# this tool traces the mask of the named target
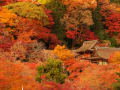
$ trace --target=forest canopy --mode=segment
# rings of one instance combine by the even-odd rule
[[[0,90],[54,90],[120,90],[120,0],[0,0]]]

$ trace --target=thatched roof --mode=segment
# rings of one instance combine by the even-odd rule
[[[83,45],[79,48],[75,50],[71,50],[76,53],[81,52],[90,51],[94,51],[94,55],[92,57],[84,58],[86,59],[93,60],[98,59],[96,60],[101,59],[99,60],[104,59],[105,60],[109,59],[110,55],[117,51],[120,51],[120,48],[106,47],[96,47],[96,45],[98,41],[97,40],[94,40],[90,41],[84,41]]]
[[[91,61],[98,60],[103,60],[107,61],[112,54],[117,51],[120,51],[120,48],[106,47],[95,47],[95,51],[93,56],[91,57],[84,58],[87,60],[93,60]]]
[[[108,59],[110,56],[112,54],[117,51],[120,51],[120,48],[107,47],[96,47],[95,50],[95,54],[99,57],[104,59]]]
[[[103,58],[96,56],[93,57],[89,57],[85,58],[82,59],[91,60],[98,60]]]
[[[90,50],[92,50],[94,48],[98,41],[97,40],[94,40],[90,41],[84,41],[82,46],[79,48],[75,50],[72,50],[77,53],[80,52],[84,52]]]

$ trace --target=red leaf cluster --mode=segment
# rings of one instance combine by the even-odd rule
[[[120,14],[118,13],[113,13],[111,14],[107,17],[104,19],[107,21],[104,22],[105,24],[108,28],[109,29],[105,31],[108,32],[120,32]]]
[[[76,38],[76,35],[78,35],[78,32],[76,31],[67,30],[66,34],[67,38],[74,39]]]
[[[54,48],[57,44],[61,43],[60,42],[56,36],[55,34],[51,33],[51,30],[45,27],[43,27],[39,24],[42,24],[40,22],[36,20],[32,20],[32,21],[28,19],[24,18],[21,18],[19,23],[18,24],[16,28],[17,28],[17,31],[14,32],[15,35],[19,36],[20,39],[23,35],[23,39],[24,39],[26,35],[28,38],[29,39],[32,37],[37,40],[43,40],[44,42],[49,44],[49,48]],[[29,32],[29,37],[28,35]]]
[[[15,1],[13,0],[1,0],[2,2],[1,4],[0,2],[0,6],[2,6],[6,5],[10,3],[13,3]]]
[[[72,60],[66,60],[64,63],[64,64],[66,68],[70,73],[70,74],[69,78],[73,80],[77,78],[80,74],[82,72],[88,67],[94,65],[94,64],[89,63],[91,62],[85,61],[78,61],[74,59],[70,59]]]
[[[51,26],[55,24],[55,23],[51,14],[53,12],[51,10],[47,10],[45,11],[48,16],[49,20]]]
[[[95,36],[94,32],[91,32],[91,30],[85,30],[82,35],[82,38],[85,40],[97,40],[99,39]]]
[[[6,32],[1,30],[0,35],[0,51],[9,51],[11,47],[11,45],[12,47],[15,41],[11,39],[13,38],[12,37],[8,35],[8,36],[3,34],[6,34],[4,33]]]

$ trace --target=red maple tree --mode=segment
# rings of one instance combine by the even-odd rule
[[[105,17],[105,22],[104,22],[108,29],[105,31],[110,33],[115,32],[120,32],[120,14],[118,13],[114,13],[114,12],[107,17]]]

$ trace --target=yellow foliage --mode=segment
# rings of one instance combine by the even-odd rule
[[[51,2],[53,0],[38,0],[38,2],[40,2],[42,4],[47,4]]]
[[[16,20],[17,16],[7,9],[6,8],[2,8],[2,10],[0,12],[0,23],[9,24],[10,26],[14,25],[14,24]]]
[[[62,60],[67,60],[74,57],[75,56],[71,53],[72,52],[64,47],[66,46],[63,46],[57,45],[54,50],[53,52]]]
[[[108,61],[110,62],[108,63],[120,64],[120,51],[117,51],[113,53],[110,57]]]

